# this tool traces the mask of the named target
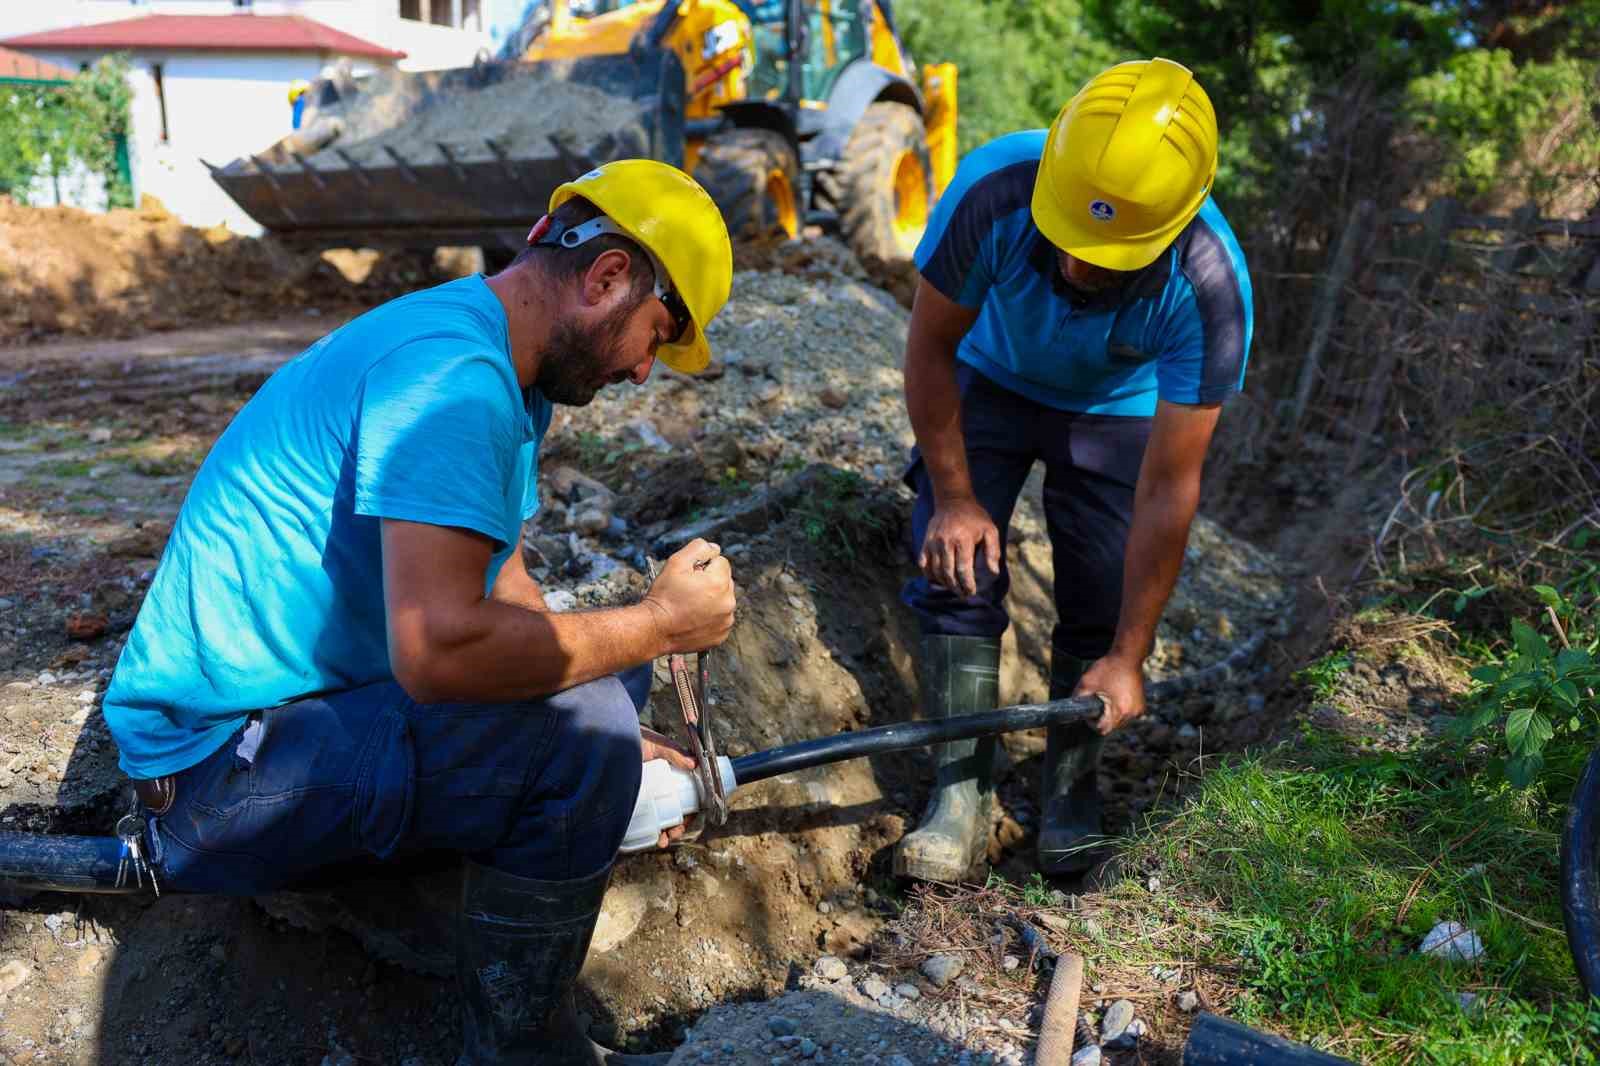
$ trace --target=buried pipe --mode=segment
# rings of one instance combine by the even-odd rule
[[[723,755],[716,760],[726,795],[738,786],[826,764],[925,747],[933,744],[1075,722],[1088,722],[1098,717],[1103,707],[1098,697],[1088,696],[1006,707],[987,712],[934,720],[896,723],[794,743],[730,759]],[[141,891],[133,878],[118,886],[117,875],[123,845],[116,836],[66,836],[0,831],[0,892],[11,890],[116,894]],[[655,849],[661,832],[679,825],[705,805],[694,771],[682,771],[659,759],[646,763],[634,814],[620,850],[626,854]],[[1185,694],[1203,685],[1228,678],[1263,645],[1265,634],[1256,634],[1215,665],[1147,687],[1147,700],[1153,704]]]

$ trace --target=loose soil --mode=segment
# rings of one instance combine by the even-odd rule
[[[31,208],[0,197],[0,346],[34,342],[60,335],[124,337],[194,325],[322,310],[341,318],[360,308],[453,276],[426,257],[393,254],[375,264],[376,254],[293,252],[270,238],[242,238],[221,226],[199,229],[182,224],[148,196],[142,208],[95,214],[69,207]]]
[[[646,556],[694,522],[710,522],[807,468],[818,490],[742,514],[716,529],[740,585],[740,623],[715,660],[712,689],[718,732],[729,755],[916,715],[915,631],[899,601],[911,494],[898,482],[910,442],[898,369],[907,313],[838,255],[813,249],[736,275],[733,300],[710,330],[719,363],[699,380],[660,370],[646,388],[611,389],[588,408],[561,410],[542,459],[546,506],[523,551],[536,577],[568,604],[614,602],[643,590]],[[0,656],[0,829],[105,833],[121,798],[99,699],[193,471],[216,435],[271,371],[345,315],[297,303],[294,313],[228,328],[190,329],[125,341],[63,342],[0,349]],[[294,900],[37,896],[0,913],[0,1055],[14,1062],[451,1062],[457,1038],[452,984],[374,960],[353,938],[323,926]],[[889,874],[890,849],[921,812],[931,774],[922,753],[843,763],[778,778],[738,792],[730,822],[677,849],[621,861],[584,978],[595,1035],[667,1047],[710,1006],[778,995],[826,952],[861,966],[905,898]],[[1155,679],[1207,665],[1256,632],[1291,635],[1296,571],[1202,519],[1150,665]],[[1265,735],[1282,664],[1270,644],[1261,658],[1224,685],[1160,708],[1108,744],[1108,809],[1117,829],[1175,790],[1198,756]],[[1034,485],[1026,494],[1011,537],[1013,627],[1006,640],[1001,697],[1010,702],[1044,698],[1051,563]],[[1006,737],[989,858],[1012,880],[1030,874],[1042,735]],[[614,520],[596,535],[579,532],[598,502]],[[889,1024],[934,1033],[930,1022],[901,1018]],[[942,1036],[926,1057],[959,1052]]]

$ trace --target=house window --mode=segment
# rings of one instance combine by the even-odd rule
[[[233,7],[237,9],[250,9],[253,4],[253,0],[232,0]]]
[[[448,26],[454,25],[452,8],[455,0],[429,0],[430,12],[429,21],[434,24]]]
[[[399,0],[399,14],[402,19],[406,19],[418,21],[422,20],[421,9],[422,0]]]
[[[462,28],[469,28],[480,31],[483,29],[481,11],[481,0],[462,0]]]
[[[164,73],[162,64],[156,63],[151,68],[159,107],[160,125],[160,143],[165,144],[170,143],[167,106],[164,89]]]

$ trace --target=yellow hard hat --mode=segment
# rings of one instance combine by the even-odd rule
[[[287,94],[288,102],[292,105],[302,95],[310,89],[310,83],[304,79],[296,79],[292,81]]]
[[[1117,64],[1090,80],[1062,110],[1050,129],[1032,194],[1031,211],[1035,224],[1051,243],[1076,258],[1107,270],[1138,270],[1154,261],[1199,211],[1211,189],[1217,169],[1218,128],[1212,104],[1190,70],[1173,61],[1159,58]]]
[[[645,249],[655,260],[658,286],[669,285],[688,312],[693,328],[679,343],[661,345],[657,356],[674,370],[691,374],[704,369],[711,359],[705,328],[728,300],[733,266],[731,244],[723,217],[708,193],[692,177],[675,167],[655,160],[632,159],[610,162],[556,188],[547,208],[551,213],[568,200],[578,196],[593,203],[618,229]]]

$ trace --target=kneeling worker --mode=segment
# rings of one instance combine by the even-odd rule
[[[1055,606],[1049,697],[1101,694],[1108,707],[1097,725],[1049,729],[1040,799],[1038,869],[1052,875],[1084,870],[1102,826],[1096,769],[1103,737],[1145,710],[1142,667],[1179,570],[1198,499],[1202,465],[1224,399],[1241,389],[1252,326],[1251,291],[1242,252],[1212,196],[1219,133],[1211,102],[1189,70],[1168,59],[1117,64],[1094,78],[1067,104],[1050,129],[1008,134],[968,155],[942,198],[915,256],[919,277],[905,358],[905,393],[917,445],[906,481],[917,493],[912,531],[921,573],[902,593],[922,629],[924,714],[932,717],[970,713],[995,707],[1001,636],[1008,625],[1005,538],[1015,501],[1035,461],[1044,462],[1043,504],[1053,556]],[[916,878],[959,881],[982,859],[989,833],[993,738],[938,747],[936,791],[920,828],[902,839],[894,856],[897,873]]]
[[[196,476],[106,695],[105,715],[145,812],[153,865],[162,882],[197,892],[266,893],[333,864],[428,851],[455,851],[466,857],[457,951],[465,1046],[461,1063],[597,1064],[607,1058],[578,1031],[571,995],[640,785],[642,760],[687,757],[641,732],[635,704],[616,675],[664,655],[720,645],[732,626],[736,588],[717,546],[699,539],[672,556],[638,605],[553,614],[520,559],[521,525],[537,511],[538,451],[556,404],[585,405],[607,384],[644,383],[656,358],[693,373],[709,361],[705,329],[729,297],[732,249],[717,207],[686,174],[657,161],[629,160],[608,164],[558,188],[518,259],[495,277],[473,276],[394,300],[337,329],[276,372],[223,432]]]

